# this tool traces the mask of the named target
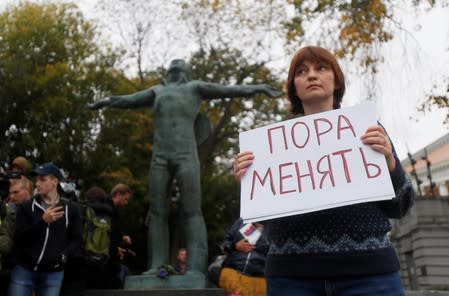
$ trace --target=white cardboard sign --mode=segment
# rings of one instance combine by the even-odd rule
[[[394,192],[384,155],[373,150],[361,142],[360,138],[368,128],[377,124],[375,108],[373,104],[365,104],[357,106],[297,118],[239,133],[240,151],[253,151],[255,160],[241,180],[241,216],[245,223],[258,221],[310,212],[364,202],[393,199]]]

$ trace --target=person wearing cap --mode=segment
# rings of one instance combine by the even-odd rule
[[[57,188],[63,177],[58,167],[51,163],[45,163],[31,172],[36,178],[36,184],[37,194],[30,200],[17,205],[16,222],[16,227],[14,239],[13,255],[16,262],[11,274],[11,281],[9,286],[8,295],[32,295],[33,289],[37,295],[54,296],[59,295],[64,272],[64,266],[69,256],[79,254],[81,250],[82,235],[81,220],[78,208],[71,202],[59,196]]]

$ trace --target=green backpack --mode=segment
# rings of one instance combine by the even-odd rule
[[[84,215],[83,233],[84,249],[84,257],[85,261],[88,265],[99,266],[105,265],[109,260],[110,257],[109,252],[110,243],[111,223],[111,218],[107,216],[97,216],[95,212],[92,208],[85,206]]]

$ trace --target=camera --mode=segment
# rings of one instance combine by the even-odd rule
[[[2,199],[7,197],[9,193],[10,180],[13,179],[20,179],[22,175],[22,173],[14,171],[6,171],[6,172],[2,169],[0,169],[0,198]]]

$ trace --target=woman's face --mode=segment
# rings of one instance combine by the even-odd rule
[[[305,111],[307,110],[309,106],[330,106],[329,110],[333,109],[333,95],[335,88],[334,74],[330,66],[326,64],[306,61],[304,63],[300,64],[296,70],[294,81],[297,95],[301,101]],[[324,111],[328,111],[328,110],[321,110]]]

